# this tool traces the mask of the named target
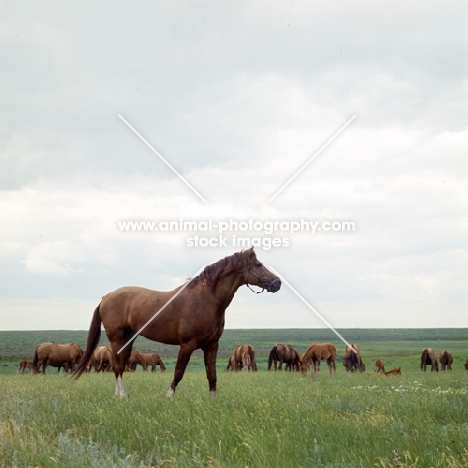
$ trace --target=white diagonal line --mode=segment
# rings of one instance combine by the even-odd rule
[[[269,200],[269,202],[272,202],[292,181],[313,161],[333,140],[355,119],[356,115],[355,115],[350,119],[337,131],[311,158],[274,194]]]
[[[128,121],[120,114],[118,116],[137,136],[157,155],[176,175],[196,194],[203,202],[207,202],[207,200],[187,181],[168,161],[155,149],[153,147],[132,125],[128,123]]]
[[[194,276],[183,285],[179,291],[178,291],[151,317],[138,331],[124,346],[118,350],[117,354],[120,354],[122,350],[123,350],[133,341],[138,337],[141,333],[160,313],[180,294],[198,275],[205,267],[202,267],[196,272]]]
[[[276,271],[272,266],[267,267],[276,274],[296,295],[303,303],[323,321],[327,326],[329,328],[348,346],[350,347],[352,351],[356,353],[356,351],[340,333],[336,331],[332,325],[328,323],[328,321],[313,307],[296,291],[286,279]]]

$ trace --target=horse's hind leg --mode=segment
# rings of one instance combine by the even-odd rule
[[[125,399],[127,396],[122,379],[123,372],[124,372],[132,350],[133,341],[130,341],[134,334],[131,329],[123,329],[125,330],[106,331],[109,340],[112,348],[114,373],[116,378],[116,386],[115,395]]]

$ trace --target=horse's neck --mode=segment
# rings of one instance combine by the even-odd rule
[[[236,292],[244,283],[243,277],[241,272],[234,271],[233,273],[227,275],[219,280],[215,291],[213,295],[216,299],[219,304],[224,310],[228,307],[232,300]]]

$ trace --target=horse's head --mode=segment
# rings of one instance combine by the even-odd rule
[[[277,292],[281,286],[281,279],[271,272],[258,260],[252,246],[251,248],[246,251],[246,258],[245,281],[246,285],[255,285],[270,292]]]

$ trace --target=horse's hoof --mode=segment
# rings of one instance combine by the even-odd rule
[[[171,387],[167,392],[166,394],[166,398],[172,398],[174,396],[175,392]]]
[[[214,399],[217,395],[216,391],[210,391],[210,394]]]

